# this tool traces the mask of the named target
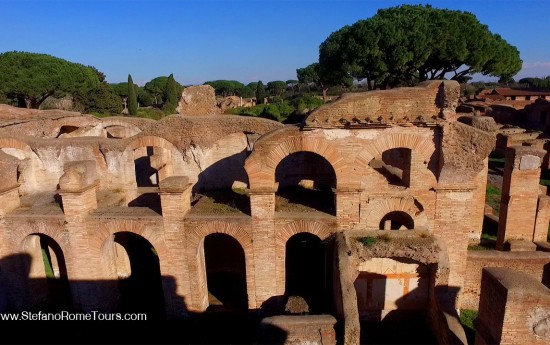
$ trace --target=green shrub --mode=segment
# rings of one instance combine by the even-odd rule
[[[377,239],[376,237],[368,236],[364,237],[362,237],[357,240],[364,245],[366,247],[370,247],[376,243]]]

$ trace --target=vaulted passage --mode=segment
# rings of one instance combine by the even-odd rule
[[[327,273],[325,267],[326,260],[325,255],[325,246],[317,236],[309,233],[298,233],[290,238],[287,242],[286,246],[285,263],[285,293],[286,297],[293,296],[301,296],[307,303],[311,313],[322,313],[327,308],[326,299],[328,295],[328,288],[326,279]]]
[[[65,310],[70,309],[72,305],[65,261],[63,253],[57,242],[47,235],[39,234],[33,234],[26,237],[23,243],[25,252],[30,256],[29,278],[30,292],[30,305],[39,310]]]
[[[160,269],[159,260],[158,256],[154,248],[147,240],[140,236],[129,232],[120,232],[115,234],[113,239],[114,263],[119,281],[119,289],[121,300],[120,308],[124,311],[133,312],[146,312],[149,318],[161,318],[165,315],[164,299]]]
[[[229,235],[220,233],[214,233],[205,237],[204,242],[204,251],[210,310],[231,311],[240,311],[248,309],[248,299],[246,281],[246,271],[245,256],[243,248],[237,240]]]
[[[334,215],[336,211],[335,206],[335,196],[332,189],[336,187],[336,176],[332,165],[324,158],[318,154],[304,151],[294,153],[284,158],[278,165],[275,172],[275,180],[278,185],[278,189],[276,195],[276,211],[291,212],[307,212],[318,211]]]

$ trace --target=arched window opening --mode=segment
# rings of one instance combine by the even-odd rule
[[[315,153],[302,151],[294,153],[284,158],[278,165],[275,172],[275,180],[278,185],[278,189],[276,193],[276,203],[275,207],[276,211],[287,212],[313,212],[317,211],[335,215],[336,213],[334,188],[336,188],[336,174],[331,164],[323,157]]]
[[[410,187],[411,159],[411,150],[406,148],[395,148],[384,151],[379,157],[372,159],[369,165],[371,167],[382,175],[383,175],[390,185]]]
[[[379,229],[384,230],[397,230],[410,229],[414,229],[414,221],[410,215],[405,212],[399,211],[392,211],[384,216],[380,222]]]

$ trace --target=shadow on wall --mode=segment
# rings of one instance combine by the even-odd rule
[[[81,296],[91,297],[90,310],[106,311],[97,313],[96,318],[103,317],[107,318],[114,317],[115,313],[145,313],[148,321],[74,321],[69,324],[65,322],[32,322],[32,331],[21,332],[18,327],[3,327],[2,335],[15,343],[67,344],[82,343],[104,343],[106,338],[110,343],[133,344],[183,344],[219,344],[226,343],[253,344],[257,342],[259,320],[252,311],[237,312],[213,312],[195,313],[187,311],[184,297],[177,295],[175,279],[169,275],[161,277],[165,297],[175,305],[183,306],[178,311],[181,315],[179,320],[156,322],[165,319],[164,315],[159,315],[158,310],[151,310],[149,303],[136,303],[131,306],[126,303],[118,303],[106,309],[103,297],[120,288],[121,280],[66,280],[72,290],[78,289]],[[72,303],[70,293],[66,286],[61,289],[68,304],[59,304],[54,292],[45,298],[40,305],[29,305],[29,296],[41,288],[51,291],[60,288],[47,279],[29,277],[31,261],[31,256],[27,254],[15,254],[0,259],[0,313],[16,313],[21,317],[29,314],[36,318],[41,311],[41,317],[52,317],[57,312],[66,311],[70,313],[82,312],[82,304]],[[277,343],[284,343],[287,334],[282,330],[274,330],[277,335]],[[140,295],[141,287],[130,285],[126,288],[133,289],[133,294]],[[143,301],[149,297],[141,295]]]
[[[236,181],[240,183],[244,188],[249,185],[248,176],[244,168],[244,163],[249,153],[246,149],[238,153],[224,158],[214,163],[199,173],[197,182],[193,187],[193,193],[198,193],[210,190],[223,189],[232,189]]]

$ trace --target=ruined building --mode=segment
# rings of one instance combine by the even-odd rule
[[[99,119],[91,116],[55,111],[31,112],[0,106],[2,121],[0,129],[1,198],[0,203],[0,267],[3,310],[22,310],[55,303],[80,311],[123,310],[137,299],[145,310],[175,320],[216,307],[232,310],[256,310],[269,315],[284,315],[289,295],[304,299],[297,308],[308,315],[271,316],[265,323],[285,329],[290,340],[296,334],[312,341],[335,342],[334,327],[341,329],[341,340],[350,345],[360,342],[362,322],[422,316],[439,343],[466,343],[457,312],[461,308],[480,309],[477,335],[479,344],[499,342],[514,333],[522,333],[522,343],[549,344],[550,295],[542,282],[549,269],[550,256],[544,243],[550,217],[550,198],[539,194],[538,183],[542,154],[537,148],[508,148],[499,226],[498,251],[468,252],[468,242],[480,238],[483,223],[488,156],[495,146],[495,125],[492,117],[456,116],[459,85],[452,81],[433,81],[411,88],[348,94],[312,112],[301,126],[284,125],[265,119],[224,115],[198,116],[171,115],[158,121],[119,117]]]

